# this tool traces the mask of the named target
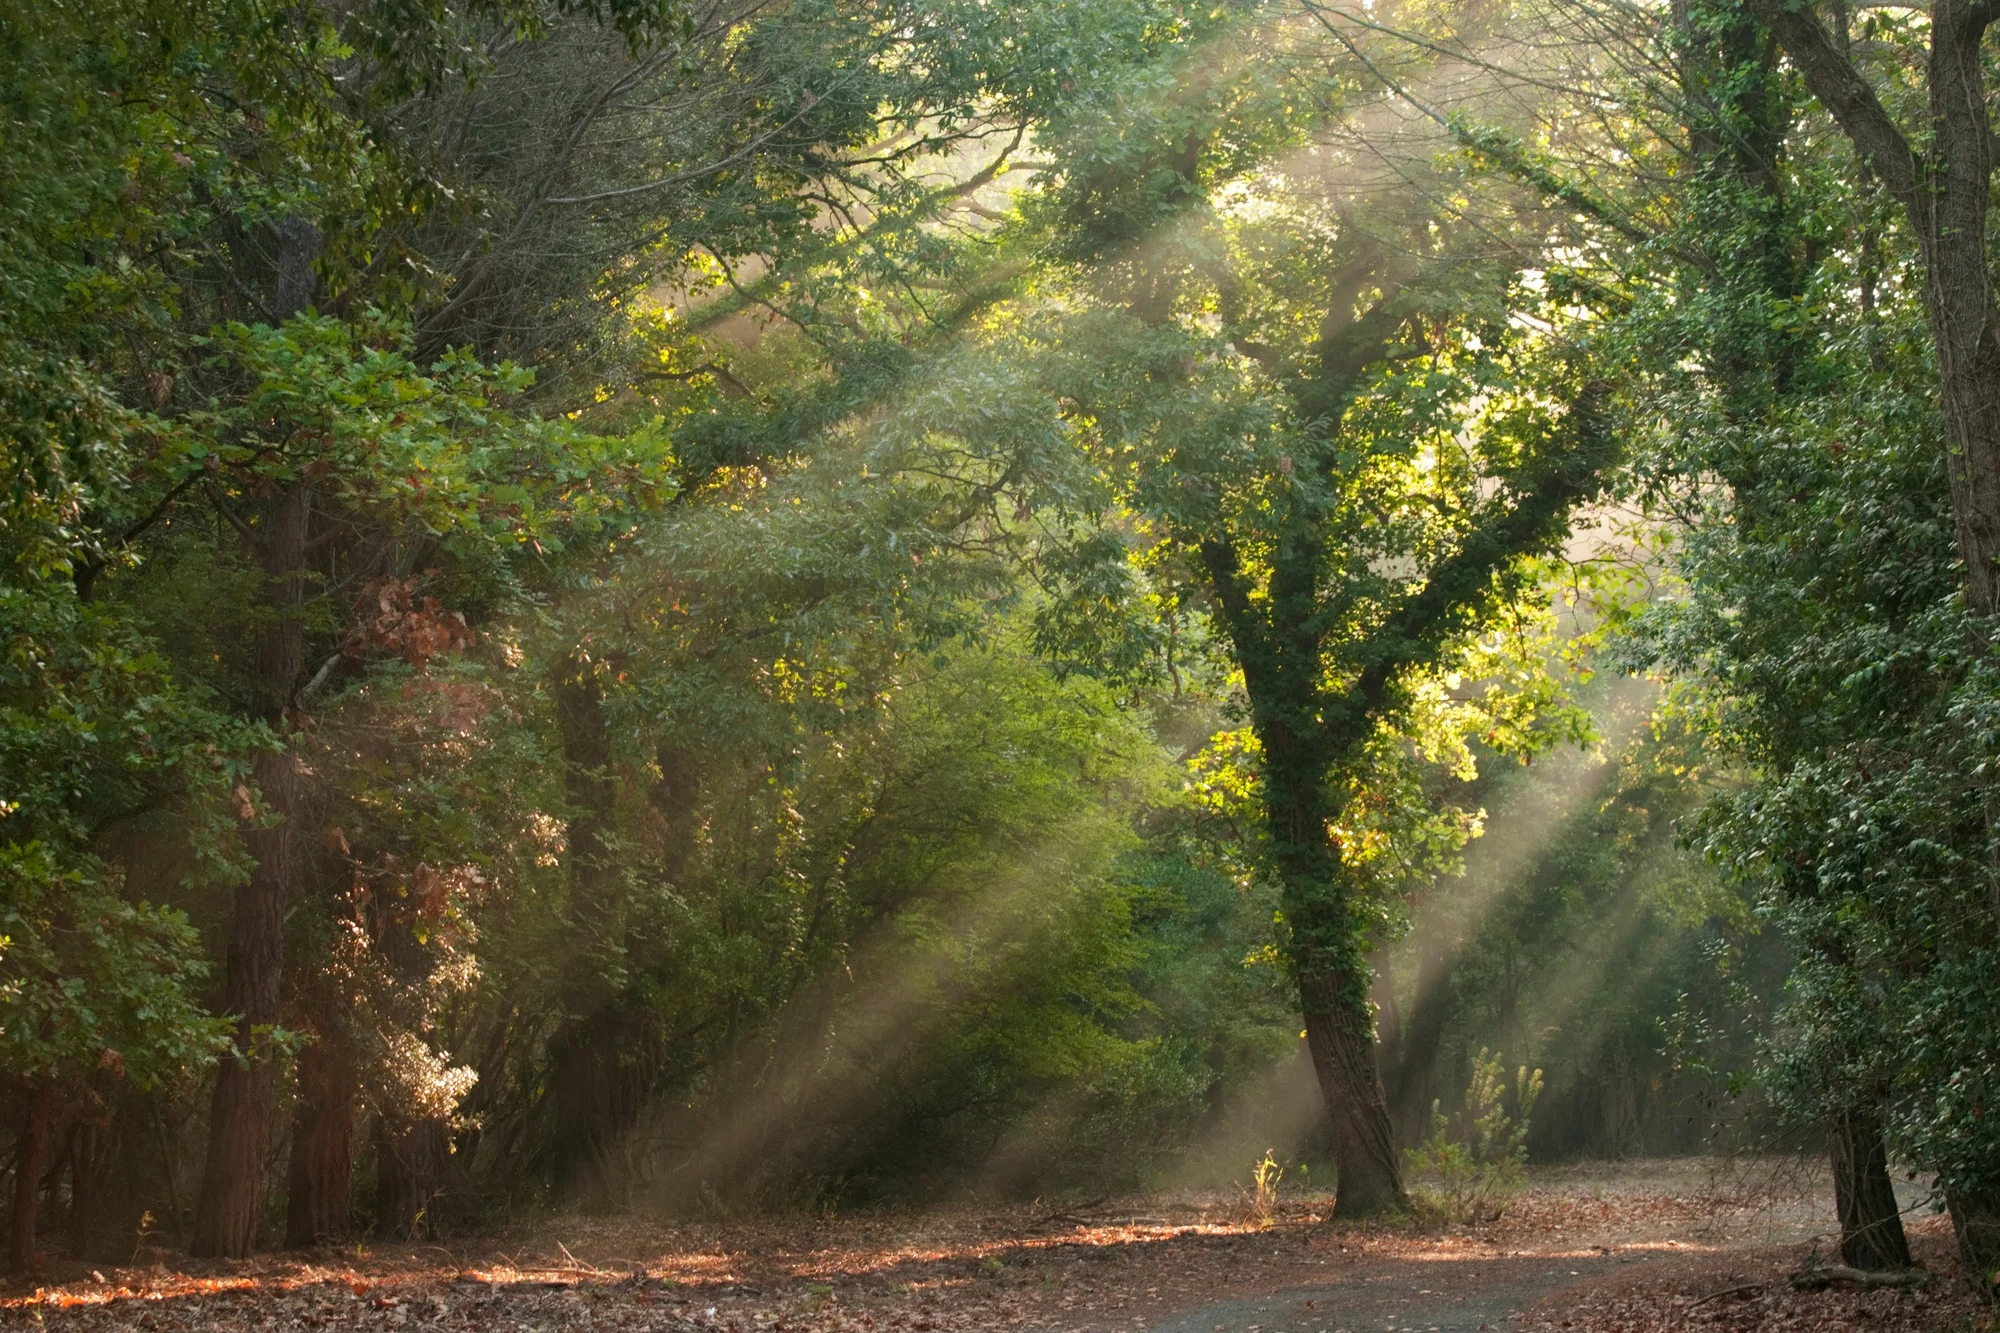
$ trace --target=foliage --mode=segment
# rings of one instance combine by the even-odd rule
[[[0,1067],[16,1078],[32,1081],[92,1075],[130,1078],[145,1089],[202,1071],[228,1043],[228,1020],[209,1017],[194,999],[207,970],[198,951],[198,938],[182,913],[144,903],[130,904],[105,885],[102,866],[61,867],[43,845],[32,843],[1,848],[0,931]]]
[[[1275,1158],[1273,1150],[1268,1149],[1252,1169],[1252,1190],[1248,1197],[1252,1218],[1260,1227],[1269,1228],[1276,1218],[1279,1185],[1285,1173],[1284,1169]]]
[[[1508,1088],[1501,1057],[1482,1048],[1474,1058],[1462,1111],[1449,1117],[1433,1102],[1429,1136],[1406,1153],[1411,1173],[1428,1188],[1416,1201],[1420,1211],[1433,1211],[1448,1222],[1476,1225],[1495,1220],[1505,1211],[1506,1200],[1524,1186],[1528,1136],[1532,1113],[1543,1086],[1542,1071],[1519,1066],[1513,1085],[1511,1113],[1508,1104]]]

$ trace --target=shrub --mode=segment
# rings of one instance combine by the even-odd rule
[[[1434,1101],[1431,1116],[1431,1132],[1421,1144],[1405,1153],[1408,1174],[1418,1185],[1412,1196],[1417,1209],[1453,1223],[1474,1224],[1495,1220],[1504,1212],[1507,1200],[1525,1185],[1526,1142],[1533,1107],[1542,1089],[1542,1071],[1519,1067],[1514,1082],[1514,1114],[1507,1113],[1505,1072],[1499,1055],[1482,1048],[1475,1059],[1463,1110],[1455,1117],[1447,1117]]]

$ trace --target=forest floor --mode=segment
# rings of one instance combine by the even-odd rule
[[[1911,1215],[1913,1245],[1936,1278],[1921,1290],[1794,1292],[1786,1280],[1824,1240],[1832,1210],[1823,1182],[1799,1164],[1670,1161],[1540,1171],[1499,1221],[1480,1227],[1425,1228],[1412,1224],[1326,1225],[1324,1198],[1286,1198],[1268,1225],[1237,1194],[1170,1194],[1065,1206],[978,1207],[678,1223],[556,1218],[506,1236],[438,1245],[380,1245],[204,1264],[155,1253],[140,1268],[54,1268],[37,1287],[0,1290],[0,1326],[74,1329],[89,1332],[302,1329],[483,1333],[656,1330],[660,1333],[1254,1333],[1663,1333],[1667,1330],[1931,1333],[1992,1327],[1958,1280],[1947,1227],[1924,1212]]]

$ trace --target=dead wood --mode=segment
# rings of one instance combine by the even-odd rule
[[[1869,1289],[1884,1288],[1916,1288],[1928,1282],[1930,1275],[1926,1270],[1919,1268],[1892,1270],[1868,1270],[1838,1265],[1807,1267],[1789,1280],[1792,1288],[1803,1291],[1821,1291],[1837,1284]]]

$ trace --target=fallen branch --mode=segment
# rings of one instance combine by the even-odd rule
[[[1066,1223],[1079,1226],[1097,1225],[1097,1221],[1085,1216],[1108,1201],[1110,1195],[1104,1195],[1067,1209],[1058,1210],[1047,1214],[1035,1221],[1032,1226],[1041,1227],[1056,1223]]]
[[[1794,1275],[1789,1282],[1794,1289],[1804,1291],[1823,1291],[1836,1284],[1850,1285],[1864,1289],[1891,1288],[1915,1288],[1929,1282],[1930,1274],[1921,1268],[1874,1271],[1838,1265],[1810,1267]]]
[[[1717,1291],[1692,1302],[1686,1309],[1692,1310],[1710,1302],[1734,1296],[1747,1296],[1761,1293],[1764,1289],[1764,1284],[1752,1283]]]

